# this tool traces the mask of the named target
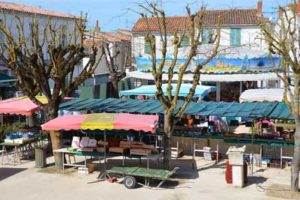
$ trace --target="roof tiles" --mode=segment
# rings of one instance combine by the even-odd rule
[[[48,10],[36,7],[19,4],[6,2],[0,2],[0,9],[11,11],[27,13],[32,14],[44,15],[48,16],[66,18],[75,18],[76,16],[68,14]]]
[[[231,25],[256,25],[259,18],[257,14],[257,9],[234,9],[230,10],[205,10],[204,20],[206,25],[213,25],[218,23],[218,17],[221,17],[222,26]],[[188,29],[189,20],[187,16],[175,16],[173,17],[167,17],[166,22],[167,30],[168,32],[183,31]],[[140,18],[135,24],[131,32],[159,31],[160,30],[157,18]]]

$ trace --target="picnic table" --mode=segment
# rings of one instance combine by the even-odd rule
[[[113,175],[120,175],[124,177],[124,184],[126,188],[130,189],[134,188],[137,184],[148,187],[151,179],[160,180],[160,181],[156,187],[157,188],[159,188],[165,181],[169,180],[170,176],[171,176],[180,168],[176,167],[172,171],[160,169],[155,169],[136,167],[113,167],[109,170],[107,170],[107,173],[110,179]],[[145,180],[145,184],[143,184],[139,182],[137,182],[137,178],[144,178]]]

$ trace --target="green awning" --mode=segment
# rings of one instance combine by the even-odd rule
[[[258,118],[265,117],[277,119],[293,119],[292,115],[289,110],[287,106],[283,103],[273,102],[247,102],[243,103],[231,102],[232,103],[224,102],[199,102],[201,103],[190,102],[185,111],[184,114],[194,115],[209,116],[232,117],[237,117]],[[148,100],[126,99],[116,99],[111,98],[107,99],[74,99],[68,102],[64,103],[60,105],[60,110],[73,111],[85,111],[89,110],[93,112],[123,113],[158,114],[163,112],[163,108],[158,100]],[[183,101],[179,101],[175,112],[179,110],[183,103]]]
[[[288,107],[285,103],[281,102],[279,103],[278,103],[276,107],[269,116],[270,118],[279,119],[287,119],[291,120],[294,119],[294,118]]]
[[[18,80],[14,77],[13,77],[0,73],[0,83],[5,83],[14,82]]]

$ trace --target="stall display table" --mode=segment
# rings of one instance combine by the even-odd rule
[[[62,154],[63,172],[64,174],[65,166],[78,167],[84,167],[84,169],[87,165],[87,158],[88,156],[93,157],[106,158],[106,156],[115,156],[114,154],[112,155],[108,155],[103,152],[97,152],[95,151],[91,152],[76,150],[77,151],[72,151],[68,148],[64,148],[60,149],[54,150],[55,153],[60,153]],[[75,156],[79,156],[84,157],[84,164],[77,164],[75,157]],[[65,162],[65,156],[68,155],[68,160],[66,160],[70,162]],[[71,162],[71,157],[73,157],[74,162]],[[100,160],[99,161],[100,163]]]
[[[30,155],[30,153],[32,153],[34,149],[34,145],[37,141],[37,139],[27,139],[29,140],[24,140],[23,143],[1,143],[0,144],[2,147],[1,155],[2,157],[2,166],[4,163],[4,157],[7,157],[9,164],[8,153],[7,148],[12,148],[14,149],[12,152],[13,157],[13,161],[12,164],[15,165],[18,163],[19,164],[21,164],[21,157],[23,157],[26,153],[27,159]]]
[[[62,154],[63,172],[64,174],[65,166],[80,167],[86,167],[86,162],[87,164],[86,157],[87,156],[83,156],[85,157],[84,161],[84,165],[80,164],[77,164],[75,159],[75,155],[79,152],[75,151],[71,151],[67,149],[69,148],[64,148],[55,150],[54,149],[54,153],[60,153]],[[67,162],[65,162],[65,156],[68,155],[69,157],[69,163]],[[74,158],[74,162],[72,164],[70,157],[73,157]]]
[[[294,157],[288,156],[284,156],[283,153],[283,149],[281,146],[280,153],[280,167],[282,170],[283,166],[283,160],[291,160],[292,162],[293,158]]]
[[[143,156],[147,158],[147,168],[149,168],[149,157],[151,154],[152,150],[150,149],[130,149],[130,156]]]
[[[195,159],[196,153],[203,153],[205,160],[212,160],[212,153],[215,153],[216,155],[216,163],[218,163],[219,159],[219,144],[217,144],[216,149],[217,150],[212,150],[209,148],[198,149],[197,150],[196,145],[194,142],[193,149],[193,159]]]

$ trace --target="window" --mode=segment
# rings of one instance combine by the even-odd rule
[[[202,34],[201,38],[202,36],[202,43],[204,44],[208,44],[210,41],[210,34],[209,30],[205,29],[206,30],[203,30]]]
[[[145,37],[144,44],[144,53],[147,54],[151,54],[151,49],[150,44],[146,39]]]
[[[182,47],[185,47],[190,45],[190,41],[188,36],[183,36],[183,38],[181,44]]]
[[[215,31],[211,29],[207,30],[209,29],[204,29],[202,33],[202,43],[205,44],[210,44],[214,43],[215,35]]]
[[[230,31],[230,45],[233,46],[241,46],[241,29],[239,28],[231,28]]]
[[[30,24],[29,22],[29,33],[30,31],[29,39],[31,43],[31,45],[33,45],[34,31],[34,25],[32,21]]]
[[[61,34],[61,43],[63,47],[66,47],[68,45],[67,30],[67,26],[66,25],[62,25],[60,28]]]

